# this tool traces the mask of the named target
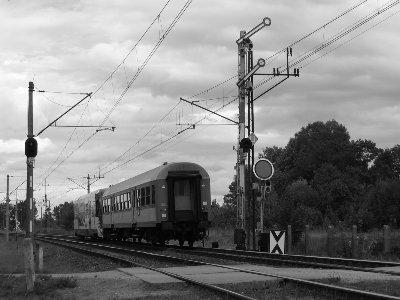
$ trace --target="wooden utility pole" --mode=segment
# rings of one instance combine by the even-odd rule
[[[7,173],[7,183],[6,200],[6,209],[5,213],[6,223],[6,233],[5,231],[6,237],[6,242],[10,241],[9,240],[9,176]]]

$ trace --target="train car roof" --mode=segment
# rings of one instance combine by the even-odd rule
[[[173,163],[165,163],[162,165],[153,169],[133,177],[111,186],[106,189],[103,196],[106,196],[123,191],[142,184],[153,181],[161,179],[166,179],[169,171],[198,171],[203,179],[209,179],[209,175],[204,168],[197,164],[188,162],[177,162]]]
[[[77,198],[74,202],[76,203],[85,202],[89,200],[93,200],[95,199],[95,195],[100,192],[104,192],[105,189],[99,189],[87,194],[81,196]]]

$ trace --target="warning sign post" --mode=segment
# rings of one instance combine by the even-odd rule
[[[285,231],[275,231],[271,230],[270,233],[270,253],[275,254],[285,254]]]

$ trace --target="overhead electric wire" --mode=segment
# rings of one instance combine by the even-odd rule
[[[175,17],[167,29],[162,36],[158,41],[142,65],[130,81],[128,86],[124,90],[116,102],[103,120],[100,125],[101,127],[108,120],[111,114],[122,99],[133,83],[138,77],[164,40],[171,31],[192,2],[192,0],[188,0],[179,12]],[[162,9],[157,16],[153,21],[147,28],[140,38],[139,40],[123,59],[121,63],[117,66],[103,82],[91,95],[96,94],[104,85],[111,78],[132,52],[147,33],[151,27],[159,17],[171,0],[168,0]],[[79,149],[93,137],[97,132],[96,131],[90,135],[52,170],[46,177],[46,178],[50,175],[67,159],[77,150]],[[68,144],[71,139],[69,139]]]
[[[122,163],[103,173],[104,175],[124,166],[134,160],[153,150],[170,141],[181,134],[188,130],[192,129],[193,127],[194,126],[190,125],[179,131],[165,140],[164,140],[153,146],[147,149],[131,158]],[[216,112],[220,110],[230,104],[236,101],[238,99],[235,99],[225,104],[218,109],[217,108]],[[199,123],[205,119],[207,117],[203,117],[203,118],[193,123],[195,125]],[[96,179],[93,183],[98,181],[100,179]]]
[[[66,107],[71,107],[71,105],[65,105],[52,100],[43,94],[42,93],[43,98],[44,98],[50,102],[59,106]]]
[[[388,10],[399,4],[399,0],[394,1],[390,1],[383,5],[381,9],[360,19],[352,24],[343,29],[340,30],[337,34],[333,35],[329,41],[325,41],[321,43],[313,48],[305,52],[290,62],[290,67],[298,66],[298,64],[314,55],[323,49],[331,45],[360,27],[364,25]],[[254,90],[260,87],[266,83],[278,77],[272,75],[266,79],[260,82],[255,85]],[[268,90],[257,96],[254,100],[259,98],[271,89]],[[273,88],[278,84],[276,84],[271,88]],[[279,67],[285,67],[283,65]],[[283,81],[287,79],[281,80]]]
[[[362,31],[348,40],[345,41],[334,48],[324,53],[318,57],[314,59],[306,64],[299,67],[301,69],[307,66],[329,54],[332,52],[348,43],[357,38],[363,34],[369,31],[377,26],[381,24],[385,21],[399,13],[400,13],[400,9],[377,23]]]
[[[351,12],[365,3],[369,1],[370,0],[364,0],[351,7],[332,19],[320,26],[318,28],[303,36],[294,42],[276,52],[272,55],[266,58],[266,62],[279,54],[285,52],[288,47],[292,47],[310,37],[315,34],[321,30],[326,29],[326,27],[335,22],[339,20],[346,15]]]
[[[59,167],[62,163],[74,153],[76,149],[71,152],[69,156],[68,156],[57,165],[53,169],[53,167],[57,162],[60,158],[63,153],[66,149],[74,134],[76,133],[77,127],[75,127],[72,132],[65,144],[63,148],[59,154],[57,158],[48,169],[48,170],[52,169],[43,179],[38,185],[42,185],[45,180]],[[89,104],[90,99],[89,98],[83,110],[77,123],[77,125],[79,125],[87,108]],[[39,177],[39,178],[43,176],[44,173]],[[96,134],[97,132],[93,133]],[[47,173],[47,172],[48,171],[44,172]]]
[[[361,19],[352,25],[332,37],[328,42],[324,42],[319,45],[313,49],[300,56],[300,58],[295,61],[292,65],[296,65],[307,59],[323,49],[331,45],[345,36],[351,33],[360,27],[364,25],[372,20],[378,16],[381,16],[385,12],[392,8],[400,3],[400,0],[391,1],[381,9],[374,13],[369,15],[366,17]]]
[[[167,116],[171,114],[171,113],[180,103],[180,101],[178,101],[169,111],[160,118],[158,122],[153,124],[151,128],[142,136],[132,145],[124,152],[111,162],[104,166],[99,169],[105,169],[109,166],[116,162],[121,158],[127,153],[131,150],[143,140],[153,131],[156,126],[157,125],[161,123]]]
[[[285,51],[286,51],[287,47],[292,47],[318,32],[323,29],[324,29],[329,25],[333,23],[341,18],[351,12],[365,3],[369,1],[370,0],[364,0],[346,10],[334,18],[325,23],[316,29],[300,38],[286,47],[275,53],[267,58],[265,59],[268,60]]]
[[[127,164],[128,163],[133,160],[140,156],[153,150],[161,145],[166,143],[190,128],[188,127],[182,131],[182,130],[177,133],[161,143],[158,144],[148,149],[144,152],[125,162],[106,172],[108,173],[117,168]],[[209,91],[216,87],[217,87],[237,77],[236,74],[235,76],[231,77],[217,85],[211,88],[200,93],[196,94],[191,97],[194,97],[200,95]],[[359,5],[354,6],[334,19],[327,23],[328,24],[329,24],[335,21],[341,17],[367,1],[368,0],[365,0],[358,4]],[[326,24],[322,26],[319,29],[315,30],[301,39],[300,39],[290,45],[293,45],[303,40],[326,26]],[[357,28],[364,25],[366,23],[361,23]],[[130,151],[128,150],[121,156],[126,155],[124,154]],[[341,38],[338,38],[338,39],[332,42],[332,43],[336,41]],[[273,79],[273,77],[269,79],[268,80],[268,81],[272,79]],[[354,29],[349,32],[356,30]],[[374,28],[377,24],[373,26]],[[347,35],[347,33],[344,35],[343,36]],[[380,22],[380,23],[384,21],[384,20]],[[330,52],[333,51],[332,49]],[[369,30],[364,31],[365,32]]]
[[[35,89],[34,92],[41,93],[46,93],[59,94],[76,95],[85,95],[89,93],[84,92],[71,92],[55,91],[38,90]]]
[[[357,8],[369,0],[364,0],[348,9],[336,17],[332,19],[323,25],[306,35],[294,42],[290,44],[290,47],[306,39],[327,26],[332,23],[336,21],[345,15]],[[235,75],[205,90],[191,96],[190,98],[194,98],[201,95],[206,93],[217,87],[222,85],[231,80],[238,77]],[[288,79],[284,78],[274,85],[273,86],[254,98],[254,102],[256,100],[274,88],[279,84]],[[279,51],[273,55],[266,59],[269,59],[286,50],[286,48],[282,49],[284,50]],[[163,142],[158,144],[155,146],[160,145],[165,143]],[[130,150],[131,148],[128,149],[122,156]],[[272,79],[274,77],[271,77],[268,81]],[[177,135],[172,136],[176,138]],[[114,168],[110,170],[114,170],[116,168]],[[185,128],[188,129],[190,128]]]
[[[165,39],[171,31],[192,2],[192,0],[188,0],[181,9],[170,24],[156,44],[150,52],[142,64],[138,69],[138,70],[129,82],[127,86],[123,91],[106,116],[100,124],[103,125],[107,120],[115,109],[119,104],[125,95],[139,76],[160,46]]]
[[[125,62],[127,59],[147,34],[150,29],[159,18],[162,13],[163,13],[165,9],[172,0],[168,0],[156,16],[148,26],[144,32],[138,40],[134,45],[128,52],[121,61],[109,75],[98,87],[93,93],[94,96],[106,83],[106,82],[110,80],[113,76]]]

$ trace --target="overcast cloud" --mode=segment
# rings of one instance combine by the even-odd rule
[[[59,125],[95,125],[116,126],[116,131],[100,131],[82,145],[95,129],[49,128],[39,137],[39,151],[34,172],[35,199],[43,200],[44,188],[40,185],[47,176],[48,193],[53,205],[70,200],[86,192],[67,180],[69,176],[85,186],[84,176],[105,173],[105,178],[96,182],[91,189],[105,187],[157,166],[165,161],[192,161],[203,165],[210,174],[212,182],[212,197],[221,202],[233,178],[236,153],[232,150],[237,138],[237,126],[206,125],[227,122],[184,103],[177,104],[180,97],[189,97],[237,74],[237,47],[235,42],[241,30],[250,30],[266,16],[271,18],[273,24],[253,36],[255,60],[268,57],[360,2],[344,0],[320,1],[225,0],[221,1],[194,0],[126,94],[120,97],[124,89],[186,1],[172,0],[142,41],[119,69],[89,101],[84,102],[60,121]],[[37,90],[76,92],[94,92],[134,45],[163,6],[166,1],[33,1],[11,0],[0,2],[0,118],[0,172],[5,180],[0,180],[0,191],[6,191],[6,174],[24,177],[26,168],[23,146],[27,130],[28,81],[33,81]],[[256,152],[267,146],[284,146],[294,134],[309,122],[335,119],[347,127],[353,139],[372,139],[380,147],[390,147],[400,142],[400,109],[398,103],[400,75],[400,20],[397,14],[321,58],[317,58],[398,11],[399,4],[361,28],[311,57],[302,63],[300,78],[292,78],[256,101]],[[322,43],[327,43],[332,36],[391,1],[369,0],[355,10],[293,47],[294,58]],[[83,96],[34,92],[34,130],[35,134]],[[237,93],[236,78],[195,99],[214,99],[198,103],[212,109],[217,109],[234,99]],[[285,63],[285,55],[281,54],[267,61],[266,72]],[[237,118],[237,101],[219,110],[223,114],[232,118]],[[205,117],[203,124],[176,135],[189,124],[196,122]],[[256,95],[274,84],[274,79],[254,91]],[[24,178],[10,178],[12,191]],[[142,153],[175,135],[177,136],[153,150]],[[25,191],[19,191],[18,198],[24,199]],[[174,107],[171,113],[160,122],[158,121]],[[117,160],[130,147],[130,151]]]

